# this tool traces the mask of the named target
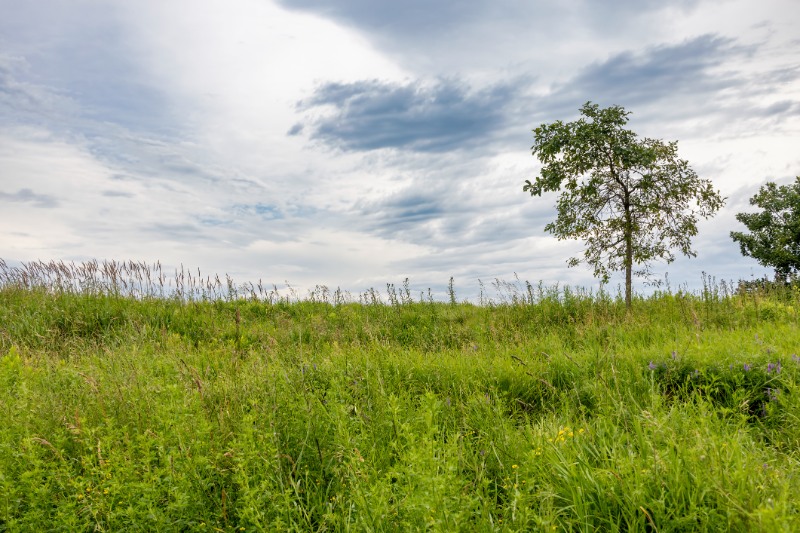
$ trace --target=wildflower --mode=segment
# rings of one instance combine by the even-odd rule
[[[652,371],[654,371],[657,367],[657,365],[652,361],[649,362],[648,368]]]
[[[800,358],[797,354],[793,354],[792,356],[792,360],[796,363],[800,364]]]
[[[775,363],[769,363],[767,369],[767,373],[771,373],[773,372],[777,374],[781,373],[781,364],[782,363],[779,362]]]
[[[677,353],[674,349],[671,354],[672,359],[675,360],[677,357]]]
[[[749,372],[751,370],[751,366],[749,364],[745,363],[744,366],[744,370],[745,372]]]
[[[106,495],[110,494],[109,493],[109,491],[107,488],[103,490],[103,494]]]
[[[767,394],[770,401],[776,401],[780,393],[780,389],[777,389],[767,388]]]
[[[518,467],[518,465],[517,464],[513,464],[512,467],[512,469],[517,469]]]

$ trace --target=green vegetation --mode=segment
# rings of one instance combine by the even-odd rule
[[[120,275],[145,274],[134,264],[72,267],[53,264],[0,272],[0,531],[424,531],[797,531],[800,527],[800,357],[800,289],[778,285],[742,290],[708,280],[700,294],[667,291],[634,299],[629,313],[621,296],[517,284],[499,301],[480,306],[455,302],[411,301],[408,290],[389,289],[389,302],[354,303],[321,287],[303,300],[253,298],[252,288],[213,298],[146,295],[161,283],[121,282]]]
[[[764,266],[774,268],[779,279],[785,280],[800,271],[800,175],[793,184],[778,186],[773,182],[769,182],[760,188],[758,193],[750,199],[750,204],[759,207],[762,211],[754,213],[740,213],[736,215],[737,220],[745,225],[753,233],[730,232],[732,239],[739,243],[742,255],[753,257]]]
[[[708,180],[700,179],[686,161],[677,157],[677,143],[650,139],[638,140],[636,133],[625,128],[630,113],[619,105],[602,109],[588,101],[581,109],[582,119],[565,124],[561,121],[541,125],[534,130],[535,140],[532,151],[544,166],[534,182],[527,180],[522,190],[539,197],[544,192],[561,191],[557,204],[557,219],[544,227],[559,239],[583,239],[585,244],[584,260],[606,284],[612,271],[625,271],[626,304],[630,309],[632,297],[632,276],[650,276],[649,263],[663,258],[668,263],[674,260],[673,248],[692,258],[695,254],[691,247],[691,238],[696,236],[699,217],[708,219],[724,205],[724,200]],[[581,259],[573,257],[567,262],[571,266],[578,265]],[[634,272],[634,264],[640,268]]]

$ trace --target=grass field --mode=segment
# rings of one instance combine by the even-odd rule
[[[163,275],[133,266],[119,269],[49,265],[19,270],[1,264],[0,285],[0,531],[800,531],[800,332],[800,290],[794,288],[734,290],[730,285],[711,283],[696,294],[668,290],[635,299],[629,314],[619,296],[523,285],[484,305],[415,298],[404,287],[350,297],[322,288],[293,300],[262,288],[237,288],[228,280],[185,281],[164,293]]]

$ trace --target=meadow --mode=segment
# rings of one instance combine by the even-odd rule
[[[35,263],[16,268],[0,265],[0,531],[800,531],[800,332],[800,287],[753,283],[744,286],[707,279],[698,292],[666,289],[635,298],[630,313],[619,295],[562,287],[497,282],[476,305],[459,301],[453,285],[445,302],[410,290],[407,284],[353,295],[321,286],[301,297],[258,285],[237,286],[230,280],[178,273],[168,281],[159,266],[136,263]]]

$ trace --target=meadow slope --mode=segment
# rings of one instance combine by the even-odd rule
[[[738,291],[712,286],[698,294],[663,292],[636,299],[629,314],[619,297],[542,287],[523,298],[482,305],[393,298],[387,303],[343,303],[315,297],[300,301],[224,298],[129,297],[111,291],[22,286],[6,281],[0,294],[0,531],[517,531],[800,531],[800,356],[800,293],[797,289]]]

